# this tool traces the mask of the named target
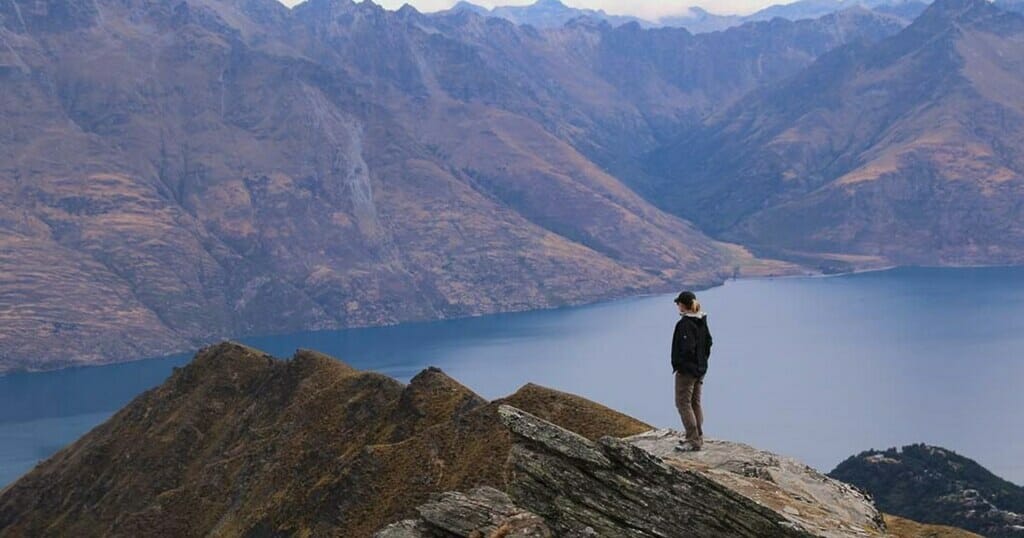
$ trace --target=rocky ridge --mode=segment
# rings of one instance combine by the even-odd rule
[[[489,536],[879,536],[887,532],[877,511],[865,495],[788,460],[733,443],[710,442],[708,451],[697,455],[672,452],[679,434],[650,426],[585,399],[529,384],[510,396],[489,403],[435,368],[422,371],[407,386],[379,374],[361,372],[314,351],[302,350],[285,362],[239,344],[225,343],[202,350],[191,364],[175,372],[164,384],[138,397],[113,417],[0,492],[0,537],[53,536],[163,537],[222,536],[472,537]]]

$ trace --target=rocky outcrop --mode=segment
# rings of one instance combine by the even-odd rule
[[[708,440],[701,452],[681,453],[673,449],[680,439],[676,433],[668,430],[657,430],[630,437],[628,441],[662,458],[669,464],[678,468],[697,472],[738,493],[772,509],[790,521],[816,535],[830,537],[883,535],[886,527],[881,514],[870,497],[850,485],[828,477],[798,461],[738,443],[719,440]]]
[[[781,515],[699,474],[674,468],[649,452],[625,440],[605,436],[595,443],[515,408],[502,407],[498,413],[516,437],[510,457],[511,471],[510,495],[520,505],[544,518],[559,536],[656,537],[677,536],[684,528],[687,535],[697,537],[738,536],[805,536],[809,535]]]
[[[448,493],[419,508],[420,518],[397,523],[377,533],[378,538],[403,538],[499,536],[498,529],[524,522],[520,536],[611,537],[795,536],[858,537],[887,535],[885,523],[869,497],[852,487],[829,478],[796,461],[736,443],[709,441],[700,453],[680,453],[674,449],[682,437],[670,430],[653,430],[623,439],[603,437],[594,442],[511,406],[502,406],[497,412],[515,438],[509,457],[510,475],[506,493],[492,490],[474,490],[468,494]]]
[[[440,538],[461,537],[546,538],[556,536],[542,518],[515,505],[507,494],[493,488],[483,487],[471,491],[467,494],[450,492],[439,495],[437,499],[417,508],[420,519],[403,521],[392,524],[375,534],[375,538]]]

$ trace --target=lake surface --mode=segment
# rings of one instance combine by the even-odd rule
[[[974,459],[1011,482],[1024,482],[1024,268],[946,269],[912,268],[834,277],[736,281],[700,294],[716,341],[705,388],[707,435],[739,441],[798,458],[824,472],[858,451],[922,442],[948,447]],[[668,348],[677,313],[669,295],[631,299],[583,307],[392,327],[244,339],[246,343],[283,357],[300,347],[322,350],[360,368],[380,371],[406,381],[427,365],[437,365],[488,399],[504,396],[529,381],[580,394],[658,426],[681,428],[674,406]],[[137,394],[163,381],[174,367],[189,362],[189,354],[119,365],[0,377],[0,486],[11,482],[36,463],[91,429]]]

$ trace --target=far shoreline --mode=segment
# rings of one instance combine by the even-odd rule
[[[542,308],[530,308],[448,318],[418,320],[389,324],[349,327],[312,331],[302,331],[225,337],[199,346],[183,347],[165,354],[91,364],[75,364],[64,367],[44,369],[23,369],[0,371],[0,380],[24,376],[95,369],[136,363],[175,360],[193,356],[202,348],[223,341],[242,341],[265,338],[281,338],[389,328],[401,326],[419,326],[500,316],[510,316],[609,305],[630,300],[672,295],[678,291],[667,288],[665,290],[609,297],[594,300]],[[862,267],[835,273],[811,270],[797,274],[731,276],[713,284],[691,286],[694,291],[702,292],[720,288],[731,282],[736,282],[831,278],[892,271],[902,269],[947,269],[952,270],[1024,268],[1024,265],[1014,264],[965,264],[961,265],[891,265]]]

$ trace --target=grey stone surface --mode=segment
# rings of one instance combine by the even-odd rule
[[[817,535],[826,537],[877,536],[885,534],[885,526],[881,515],[868,495],[845,483],[832,479],[796,460],[754,448],[745,444],[716,440],[705,441],[703,450],[698,452],[680,452],[673,449],[684,437],[673,430],[655,430],[625,439],[630,443],[662,459],[665,463],[680,469],[699,473],[740,494],[774,510],[793,522]]]
[[[565,431],[557,426],[515,408],[504,406],[498,412],[516,439],[510,455],[511,476],[509,493],[516,504],[544,518],[558,537],[717,537],[810,536],[800,526],[770,508],[759,504],[696,472],[678,469],[638,446],[623,440],[606,437],[595,443]]]
[[[592,441],[514,407],[500,406],[499,417],[514,437],[509,457],[507,493],[488,487],[475,489],[467,494],[452,492],[439,495],[435,500],[418,508],[419,519],[394,524],[377,533],[377,538],[519,537],[612,538],[795,537],[799,536],[846,537],[885,536],[885,525],[871,499],[851,486],[829,478],[799,462],[741,444],[712,440],[706,441],[703,452],[684,453],[673,450],[682,437],[672,430],[655,430],[624,439],[606,437]]]
[[[480,487],[465,494],[458,492],[449,492],[439,495],[436,499],[417,508],[420,519],[402,521],[388,526],[376,534],[375,538],[491,538],[553,538],[553,534],[541,518],[514,505],[507,494],[490,487]]]

